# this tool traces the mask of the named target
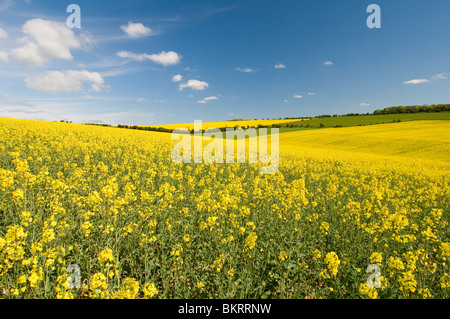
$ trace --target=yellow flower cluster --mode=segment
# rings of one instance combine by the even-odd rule
[[[134,299],[138,293],[139,291],[139,282],[132,278],[125,278],[120,289],[115,295],[114,297],[118,299]]]
[[[146,299],[150,299],[152,298],[159,293],[159,292],[154,283],[146,283],[143,289],[144,297]]]
[[[256,241],[258,237],[255,232],[254,232],[249,233],[249,234],[245,240],[243,251],[244,253],[249,251],[253,249],[256,243]]]
[[[381,266],[382,262],[382,254],[377,252],[374,252],[370,257],[370,262],[378,265]]]
[[[324,259],[325,264],[326,262],[327,268],[323,270],[320,274],[320,276],[326,279],[332,278],[330,276],[331,273],[331,276],[336,277],[337,275],[339,266],[341,262],[339,259],[338,255],[334,252],[331,252],[327,253]]]
[[[288,257],[287,253],[285,251],[281,251],[278,257],[279,260],[281,261],[285,261]]]

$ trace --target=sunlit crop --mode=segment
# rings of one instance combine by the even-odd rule
[[[363,127],[328,129],[280,134],[280,167],[275,175],[260,174],[261,164],[188,164],[171,162],[171,134],[51,122],[0,119],[0,298],[450,298],[450,186],[449,122],[410,122]],[[380,288],[369,287],[366,270],[370,264],[379,265],[381,273]],[[67,270],[71,264],[80,268],[80,287],[74,287],[73,273]]]
[[[258,125],[264,126],[268,126],[288,123],[295,121],[295,119],[284,119],[280,120],[239,120],[216,122],[205,122],[202,126],[204,130],[212,128],[231,128],[240,127],[244,128],[249,127],[258,127]],[[157,125],[153,127],[161,127],[169,129],[176,129],[185,128],[190,130],[194,130],[194,123],[186,123],[182,124]]]

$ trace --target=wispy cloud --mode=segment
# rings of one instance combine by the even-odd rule
[[[427,79],[414,79],[412,80],[411,80],[403,82],[405,84],[411,84],[415,85],[425,83],[430,81]]]
[[[30,104],[22,101],[7,98],[1,90],[0,93],[0,103],[5,105],[12,106],[31,106]]]
[[[329,66],[333,65],[334,63],[331,61],[326,61],[325,60],[324,65]]]
[[[1,28],[0,29],[0,39],[5,39],[9,37],[8,33]]]
[[[371,105],[367,103],[362,102],[364,103],[360,103],[360,106],[364,107],[369,106]]]
[[[10,7],[14,2],[13,0],[0,0],[0,12],[3,11],[4,11]]]
[[[441,74],[437,74],[432,77],[433,80],[436,80],[447,79],[446,73],[439,73]]]
[[[292,97],[299,99],[303,98],[303,96],[301,95],[295,95]]]
[[[141,68],[130,68],[132,67],[127,68],[121,67],[117,67],[119,68],[113,68],[103,71],[99,71],[99,72],[103,78],[119,76],[122,75],[132,73],[136,71],[140,71],[143,69]]]
[[[284,64],[280,63],[277,64],[273,66],[275,67],[273,68],[282,69],[286,68],[286,66]]]
[[[197,103],[204,104],[208,103],[209,101],[218,100],[218,97],[216,96],[212,96],[210,97],[206,97],[203,99],[197,102]]]
[[[217,14],[235,9],[236,7],[237,6],[217,7],[207,6],[203,6],[200,11],[193,11],[196,13],[192,13],[197,16],[196,19],[199,20],[205,19]]]
[[[120,51],[116,54],[122,58],[128,58],[136,61],[141,62],[148,60],[161,65],[166,66],[174,65],[180,63],[182,57],[177,53],[173,51],[167,52],[163,51],[158,54],[146,54],[148,53],[137,54],[127,51]]]
[[[25,78],[25,82],[28,88],[47,93],[66,92],[78,92],[82,90],[84,82],[91,83],[89,91],[99,92],[103,89],[107,89],[110,87],[104,84],[104,80],[100,74],[96,72],[91,72],[84,70],[80,71],[76,70],[65,70],[61,71],[47,71],[42,75],[35,75]]]
[[[254,69],[246,67],[246,68],[237,67],[236,69],[235,67],[235,70],[240,72],[247,73],[254,73],[259,71],[259,69]]]
[[[0,110],[0,114],[2,113],[6,113],[6,114],[10,113],[14,114],[16,113],[25,114],[29,114],[46,113],[51,113],[46,111],[40,110],[20,109],[3,109],[5,110]]]
[[[82,69],[96,69],[104,78],[109,77],[113,77],[138,71],[142,71],[142,66],[131,66],[133,61],[128,59],[120,59],[115,56],[103,56],[97,55],[98,59],[88,62],[84,62],[78,63],[77,66]],[[163,68],[146,66],[146,69],[157,70],[163,70]]]
[[[9,54],[8,52],[0,51],[0,61],[6,63],[9,61]]]
[[[428,79],[414,79],[412,80],[411,80],[403,82],[405,84],[411,84],[415,85],[429,82],[431,81]],[[438,73],[440,74],[432,75],[431,80],[435,80],[433,81],[447,79],[446,73]]]

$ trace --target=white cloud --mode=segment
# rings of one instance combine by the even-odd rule
[[[65,24],[61,22],[39,19],[33,19],[27,21],[22,28],[23,33],[27,36],[18,40],[24,45],[12,50],[11,55],[21,64],[32,67],[41,67],[53,59],[73,60],[70,49],[82,49],[82,44],[71,29],[67,28]]]
[[[167,52],[163,51],[161,53],[157,54],[153,54],[148,56],[148,59],[158,64],[164,65],[164,66],[177,64],[181,62],[180,61],[181,57],[175,52],[171,51]]]
[[[91,72],[84,70],[80,71],[72,70],[65,70],[61,71],[46,71],[42,76],[31,76],[24,79],[28,88],[48,93],[65,92],[78,92],[82,90],[84,82],[91,83],[90,91],[98,92],[109,87],[104,84],[104,80],[100,74],[96,72]]]
[[[366,106],[370,106],[370,104],[366,103],[362,102],[364,103],[362,103],[359,105],[365,107]]]
[[[413,84],[415,85],[428,82],[430,81],[427,79],[413,79],[413,80],[402,82],[405,84]]]
[[[314,96],[316,94],[313,92],[308,92],[309,97],[310,96]]]
[[[330,61],[326,61],[325,60],[324,65],[330,66],[334,64],[334,63]]]
[[[187,83],[179,85],[179,90],[181,91],[185,88],[190,88],[193,90],[199,91],[202,90],[206,89],[209,85],[207,82],[195,80],[189,80]]]
[[[218,97],[214,96],[210,96],[212,97],[206,97],[203,99],[197,102],[197,103],[204,104],[208,103],[210,101],[214,100],[218,100]]]
[[[144,53],[140,54],[136,54],[128,51],[121,51],[116,54],[122,58],[129,58],[134,60],[140,62],[147,60],[153,61],[155,63],[160,64],[164,66],[173,65],[177,64],[181,62],[181,56],[177,53],[173,51],[167,52],[163,51],[158,54],[148,54]]]
[[[11,52],[12,55],[20,64],[34,68],[43,66],[52,59],[45,56],[41,53],[38,45],[32,42],[28,42],[27,44],[19,48],[13,49]]]
[[[9,56],[8,52],[0,51],[0,61],[3,62],[7,63],[9,60]]]
[[[145,99],[147,98],[138,98],[136,101],[139,103],[141,103],[147,100]]]
[[[118,54],[117,55],[122,58],[129,58],[134,60],[137,61],[141,62],[146,60],[146,58],[147,54],[137,54],[127,51],[120,51],[116,53]]]
[[[282,69],[286,68],[286,66],[284,64],[280,63],[273,66],[275,67],[273,68]]]
[[[302,95],[294,95],[294,98],[298,98],[299,99],[303,97]]]
[[[447,79],[447,77],[445,73],[439,73],[441,74],[437,74],[432,77],[433,80]]]
[[[289,101],[285,99],[284,101],[283,99],[284,103],[287,103]]]
[[[413,79],[413,80],[402,82],[405,84],[411,84],[415,85],[425,83],[431,81],[428,79]],[[446,73],[439,73],[441,74],[437,74],[431,77],[432,80],[438,80],[447,79]]]
[[[134,23],[130,21],[129,23],[128,21],[128,25],[123,25],[122,24],[121,29],[131,37],[134,38],[138,38],[148,36],[152,34],[152,30],[141,23]]]
[[[7,32],[0,28],[0,39],[5,39],[9,37],[7,33]]]
[[[240,72],[247,73],[254,73],[259,71],[260,70],[256,70],[251,68],[246,67],[248,68],[242,68],[238,67],[236,68],[235,69],[235,70]]]
[[[179,74],[174,76],[173,75],[172,80],[174,82],[178,82],[182,81],[183,76]]]

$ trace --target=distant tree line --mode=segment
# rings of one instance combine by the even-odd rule
[[[120,124],[116,127],[120,128],[131,129],[149,131],[167,132],[171,132],[174,130],[162,127],[158,127],[144,126],[146,127],[141,126],[133,125],[135,126],[123,125]]]
[[[389,107],[382,110],[377,109],[373,113],[373,115],[397,114],[410,113],[433,112],[449,112],[450,110],[450,104],[431,104],[433,105],[411,106],[399,106]]]
[[[308,119],[312,119],[312,117],[287,117],[283,118],[286,120],[291,119],[301,119],[299,120]]]
[[[378,109],[371,113],[352,113],[340,115],[335,114],[333,115],[322,115],[316,116],[313,118],[325,118],[334,117],[351,116],[374,115],[400,114],[411,113],[420,113],[429,112],[427,113],[436,112],[450,112],[450,104],[431,104],[433,105],[411,106],[395,106],[382,109],[382,110]],[[310,116],[309,119],[313,119]]]
[[[106,127],[110,127],[112,126],[108,124],[94,123],[84,123],[84,125],[88,125],[99,126]]]

